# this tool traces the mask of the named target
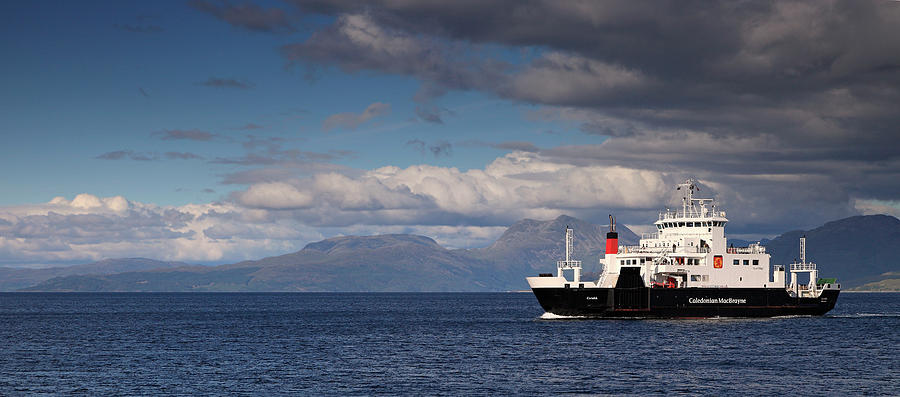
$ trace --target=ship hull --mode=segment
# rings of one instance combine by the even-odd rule
[[[555,315],[594,318],[699,318],[722,317],[768,317],[798,315],[822,315],[834,308],[840,290],[825,290],[818,298],[792,298],[784,288],[642,288],[532,288],[533,292],[544,310]]]

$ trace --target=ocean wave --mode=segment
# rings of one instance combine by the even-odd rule
[[[540,319],[547,320],[573,319],[582,319],[586,317],[582,316],[565,316],[553,314],[554,313],[544,312],[540,317]]]
[[[826,315],[826,317],[839,318],[900,318],[900,313],[853,313],[851,314],[846,314]]]

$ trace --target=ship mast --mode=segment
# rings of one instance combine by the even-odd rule
[[[581,269],[581,261],[571,259],[574,254],[574,230],[567,225],[565,231],[565,260],[557,261],[558,268],[557,277],[563,277],[563,271],[567,269],[573,269],[573,283],[580,283]]]

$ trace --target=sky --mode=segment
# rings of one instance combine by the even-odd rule
[[[524,218],[547,220],[566,214],[604,225],[609,213],[637,231],[648,231],[658,212],[676,203],[675,184],[694,177],[703,196],[716,198],[729,217],[728,235],[746,239],[763,238],[860,214],[900,215],[900,1],[469,1],[233,1],[193,0],[148,2],[40,1],[0,2],[0,135],[0,266],[66,265],[122,256],[216,264],[283,254],[330,236],[393,233],[423,234],[450,248],[486,247],[513,223]]]

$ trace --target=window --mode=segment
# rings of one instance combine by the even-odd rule
[[[753,261],[753,266],[758,266],[759,264],[759,260],[755,259]]]
[[[702,281],[709,281],[709,276],[707,275],[703,275],[702,277]]]
[[[693,227],[694,223],[693,225],[693,222],[687,222],[687,227]]]
[[[743,265],[748,266],[749,264],[749,260],[745,259],[744,261],[743,259]]]
[[[701,280],[701,276],[699,275],[691,275],[691,281],[699,281]]]
[[[685,226],[685,222],[679,222],[678,225],[679,227],[683,227]]]
[[[625,261],[624,260],[620,260],[620,266],[621,266],[625,265]]]
[[[737,266],[737,264],[738,266],[740,261],[738,259],[734,259],[733,261],[733,265]]]

